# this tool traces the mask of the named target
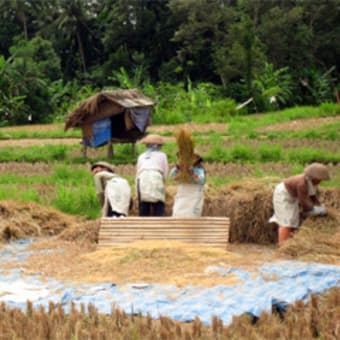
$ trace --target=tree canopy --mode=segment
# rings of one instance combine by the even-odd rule
[[[254,110],[268,110],[268,98],[276,97],[278,106],[283,107],[298,104],[315,104],[334,99],[334,88],[339,87],[340,69],[340,0],[87,0],[0,0],[0,72],[2,79],[0,83],[0,112],[6,113],[6,122],[17,116],[14,112],[30,112],[34,121],[45,121],[55,108],[48,97],[54,95],[61,81],[69,91],[77,84],[79,88],[86,86],[97,89],[105,87],[122,85],[120,76],[125,72],[127,76],[135,79],[134,85],[158,84],[166,82],[173,84],[182,83],[192,86],[202,83],[210,83],[220,87],[219,94],[241,102],[253,97],[255,102]]]

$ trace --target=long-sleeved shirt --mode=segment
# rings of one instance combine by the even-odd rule
[[[104,171],[97,172],[94,176],[95,190],[97,195],[104,193],[107,181],[108,181],[117,175],[111,172],[103,170]]]
[[[145,152],[141,154],[138,158],[137,163],[137,179],[141,173],[145,170],[155,170],[160,172],[163,176],[165,179],[168,173],[168,162],[167,157],[165,153],[161,151],[153,151],[151,152]]]
[[[297,198],[301,207],[306,211],[312,210],[314,205],[319,205],[320,203],[316,195],[316,191],[317,187],[313,185],[305,174],[293,176],[284,180],[284,184],[287,190],[292,197]]]
[[[206,178],[205,169],[201,166],[195,166],[190,168],[190,179],[192,184],[200,185],[204,185],[206,180]],[[180,170],[181,171],[177,165],[176,166],[172,168],[169,174],[170,177],[176,178],[179,174]]]

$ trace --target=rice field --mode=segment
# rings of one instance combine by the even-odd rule
[[[237,284],[237,277],[224,278],[217,275],[207,275],[203,270],[209,265],[233,266],[255,272],[257,267],[267,261],[294,260],[340,265],[340,184],[339,139],[336,134],[331,138],[291,138],[290,132],[301,133],[305,130],[339,122],[339,116],[286,121],[259,127],[250,134],[247,130],[241,135],[235,135],[227,124],[181,125],[193,132],[196,149],[206,160],[205,164],[208,177],[204,209],[204,216],[228,216],[231,220],[230,240],[225,250],[197,247],[169,241],[135,243],[116,248],[97,250],[100,210],[97,202],[89,169],[92,161],[106,158],[106,147],[88,151],[88,159],[83,159],[77,133],[67,138],[61,138],[62,125],[14,127],[0,130],[0,148],[0,226],[0,240],[5,243],[12,239],[34,237],[38,239],[31,250],[55,249],[63,251],[51,254],[36,253],[20,263],[1,263],[7,271],[17,267],[28,273],[40,273],[60,279],[84,282],[115,282],[121,284],[131,281],[145,281],[185,286],[189,284],[208,287],[219,285]],[[203,326],[198,318],[187,326],[166,318],[155,321],[148,317],[129,316],[114,308],[111,315],[101,316],[90,306],[90,316],[85,319],[85,312],[73,310],[67,317],[59,306],[50,305],[50,311],[32,310],[28,303],[26,312],[11,310],[2,303],[0,307],[0,329],[5,339],[25,339],[25,330],[35,339],[45,339],[48,331],[51,339],[111,338],[117,336],[128,339],[217,339],[328,338],[339,338],[339,288],[321,297],[313,297],[307,307],[298,302],[283,315],[262,315],[257,321],[244,316],[237,318],[227,328],[219,319],[213,319],[210,327]],[[267,222],[272,213],[272,193],[274,186],[284,178],[302,171],[305,163],[319,159],[321,154],[326,160],[332,179],[321,187],[321,198],[331,212],[327,218],[306,220],[299,232],[281,248],[277,248],[277,228]],[[173,135],[179,126],[153,126],[149,132],[162,134],[167,140],[165,148],[171,164],[175,163],[175,140]],[[64,154],[52,152],[48,159],[42,152],[39,160],[28,161],[23,158],[10,159],[20,148],[40,154],[35,147],[44,145],[49,149],[65,145]],[[124,175],[134,189],[135,156],[129,154],[128,158],[115,158],[116,173]],[[169,179],[167,183],[166,215],[170,215],[177,184]],[[117,147],[117,157],[130,153],[130,146],[124,145],[121,152]],[[134,205],[131,215],[137,215],[136,195],[134,191]],[[137,152],[142,152],[142,145],[137,145]],[[225,154],[235,156],[229,161]],[[275,132],[288,134],[277,137]]]

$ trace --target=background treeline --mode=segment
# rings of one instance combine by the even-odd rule
[[[156,123],[174,123],[192,120],[192,112],[200,110],[199,118],[204,121],[204,113],[209,111],[215,121],[223,121],[225,116],[234,114],[238,103],[254,98],[246,108],[247,112],[263,112],[302,104],[312,105],[334,100],[334,90],[340,87],[340,0],[87,0],[0,0],[0,125],[48,122],[63,118],[76,102],[103,88],[138,88],[158,101]]]

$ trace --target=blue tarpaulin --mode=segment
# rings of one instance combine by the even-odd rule
[[[262,311],[271,312],[273,306],[284,308],[298,300],[307,301],[312,292],[318,294],[332,287],[340,285],[340,266],[292,261],[282,261],[275,263],[267,263],[259,267],[257,275],[235,268],[228,269],[216,266],[210,267],[208,271],[216,272],[223,276],[236,275],[243,281],[233,286],[225,286],[221,285],[209,288],[193,286],[179,288],[175,286],[146,283],[133,283],[125,285],[117,285],[113,283],[91,284],[77,284],[44,277],[40,275],[27,275],[20,269],[5,271],[0,268],[0,300],[13,307],[26,308],[26,302],[29,298],[35,306],[41,305],[47,308],[49,301],[58,302],[63,304],[67,313],[72,300],[79,309],[81,304],[93,304],[100,313],[111,313],[112,304],[128,313],[135,312],[157,318],[161,315],[169,317],[179,321],[192,321],[197,315],[205,325],[210,323],[213,316],[221,318],[225,324],[230,324],[233,316],[248,313],[258,317]],[[0,249],[0,258],[6,262],[23,259],[30,255],[33,251],[26,251],[29,241],[9,244]]]
[[[87,146],[96,147],[103,145],[111,139],[111,122],[110,118],[106,118],[97,121],[93,124],[92,129],[92,137],[88,138],[84,140],[84,144]]]
[[[149,117],[151,110],[152,109],[148,107],[146,108],[136,108],[130,109],[131,117],[135,125],[141,133],[144,133],[145,130],[149,121]]]

